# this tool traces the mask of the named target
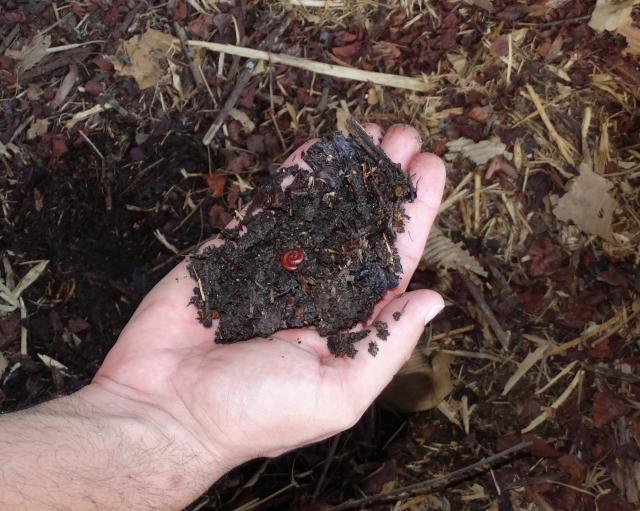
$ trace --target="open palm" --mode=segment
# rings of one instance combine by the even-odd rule
[[[445,180],[444,165],[436,156],[420,152],[420,137],[414,129],[403,125],[392,126],[384,136],[378,125],[366,125],[367,131],[389,156],[410,174],[417,189],[417,200],[404,206],[409,219],[396,244],[404,270],[399,287],[390,291],[375,309],[373,317],[389,324],[390,336],[380,347],[377,357],[368,355],[367,347],[371,339],[365,338],[356,345],[360,352],[354,359],[335,357],[328,352],[325,340],[312,328],[280,331],[267,339],[258,338],[241,343],[220,345],[213,342],[214,330],[205,328],[198,322],[195,307],[187,306],[194,287],[184,261],[174,268],[145,298],[129,322],[93,382],[111,392],[157,407],[169,414],[228,469],[254,457],[276,455],[293,448],[330,436],[354,424],[409,356],[426,324],[442,307],[442,300],[436,293],[424,290],[404,293],[418,262],[440,202]],[[301,154],[313,141],[303,144],[283,165],[303,165]],[[399,320],[392,319],[395,312],[402,312]]]

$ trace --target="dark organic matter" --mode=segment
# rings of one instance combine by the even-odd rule
[[[328,348],[336,355],[355,356],[354,343],[365,336],[367,332],[345,333],[359,322],[366,321],[374,306],[388,290],[397,286],[402,268],[394,243],[397,233],[403,230],[405,218],[401,203],[415,199],[415,190],[407,175],[370,141],[366,133],[352,121],[350,138],[337,133],[316,143],[303,156],[312,171],[294,167],[281,170],[269,183],[256,191],[253,209],[236,228],[222,231],[223,244],[191,256],[189,272],[197,284],[192,301],[198,308],[200,322],[209,327],[219,318],[216,341],[222,343],[242,341],[258,336],[266,337],[281,329],[314,326],[322,336],[328,336]],[[388,336],[386,325],[376,325],[379,338]],[[284,179],[292,175],[295,179],[286,187]]]

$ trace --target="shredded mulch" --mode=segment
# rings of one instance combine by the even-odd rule
[[[418,350],[425,370],[438,357],[448,357],[453,389],[436,408],[406,415],[394,410],[393,403],[373,406],[353,429],[334,439],[267,461],[251,462],[228,475],[192,505],[192,509],[402,509],[547,509],[626,511],[640,506],[636,475],[640,469],[639,292],[640,68],[626,35],[638,30],[637,5],[623,21],[611,13],[607,31],[594,21],[594,0],[522,2],[512,0],[336,2],[320,9],[307,0],[227,4],[202,0],[50,2],[8,0],[0,13],[0,282],[0,411],[11,411],[75,390],[89,381],[142,297],[170,268],[227,225],[273,179],[282,160],[305,139],[330,135],[348,116],[386,126],[404,121],[422,133],[425,148],[446,159],[448,174],[446,196],[411,289],[435,288],[445,296],[448,307],[425,332]],[[188,41],[206,41],[254,48],[304,58],[307,70],[189,47]],[[421,92],[378,85],[371,71],[423,77]],[[365,74],[355,82],[324,75],[308,63],[320,62],[360,69]],[[516,449],[460,479],[434,480],[515,445]],[[430,391],[422,384],[393,393],[407,398]],[[371,326],[381,340],[385,330]],[[201,142],[209,131],[212,144]]]

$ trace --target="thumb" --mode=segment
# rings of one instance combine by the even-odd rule
[[[346,383],[345,388],[349,389],[351,401],[363,412],[391,380],[396,373],[409,358],[425,327],[444,307],[443,299],[438,293],[428,290],[420,290],[404,294],[388,303],[375,320],[386,323],[389,333],[387,340],[378,339],[376,328],[372,328],[368,336],[354,345],[360,351],[354,359],[334,359],[327,363],[336,372],[335,376]],[[377,343],[379,349],[375,357],[366,353],[371,342]]]

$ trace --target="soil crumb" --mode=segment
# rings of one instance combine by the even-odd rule
[[[371,325],[375,328],[377,336],[380,339],[386,341],[390,333],[388,327],[387,323],[380,321],[373,321],[375,322]]]
[[[366,321],[375,305],[389,289],[397,287],[402,268],[394,243],[398,232],[403,232],[406,217],[402,204],[415,199],[416,192],[408,176],[375,145],[356,122],[348,121],[349,138],[338,132],[318,141],[302,157],[312,171],[295,166],[281,170],[255,192],[252,208],[236,228],[221,232],[222,246],[208,248],[190,257],[189,271],[196,284],[191,302],[197,307],[199,320],[209,328],[219,319],[215,340],[220,343],[238,342],[258,336],[266,337],[281,329],[314,326],[321,335],[327,337],[329,350],[337,356],[356,356],[354,343],[366,336],[367,329],[356,333],[345,333],[358,323]],[[378,337],[385,340],[389,329],[376,327]]]

